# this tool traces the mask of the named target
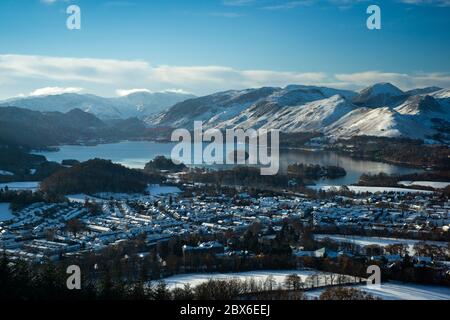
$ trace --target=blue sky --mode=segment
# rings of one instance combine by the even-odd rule
[[[405,89],[419,86],[436,85],[450,88],[450,0],[403,0],[381,1],[349,0],[160,0],[20,0],[1,0],[0,6],[0,98],[22,95],[64,92],[87,92],[110,96],[136,89],[153,91],[174,90],[187,91],[200,95],[222,90],[269,85],[282,86],[291,83],[313,84],[356,89],[375,82],[389,81]],[[379,4],[382,14],[382,30],[371,31],[366,28],[366,9],[371,4]],[[82,15],[82,30],[71,30],[66,29],[66,8],[71,4],[79,5]]]

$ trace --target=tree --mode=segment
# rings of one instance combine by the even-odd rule
[[[378,300],[375,297],[360,290],[352,288],[337,287],[335,288],[328,288],[320,295],[319,299],[322,300]]]
[[[407,253],[407,246],[401,243],[396,243],[387,246],[384,248],[385,252],[390,253],[388,254],[403,256]]]
[[[169,290],[166,282],[162,280],[158,282],[153,292],[153,298],[156,300],[170,300],[170,292]]]
[[[272,291],[276,285],[277,282],[273,276],[274,275],[269,275],[266,279],[264,283],[264,288],[269,291]]]
[[[66,222],[66,229],[73,234],[74,237],[76,237],[78,233],[82,231],[84,229],[84,225],[83,222],[78,219],[72,219]]]
[[[102,277],[100,283],[100,290],[99,294],[100,298],[108,300],[109,299],[114,298],[115,295],[114,290],[114,286],[109,268],[102,271]]]
[[[148,297],[146,291],[144,287],[144,283],[142,281],[136,282],[138,283],[133,284],[130,294],[130,298],[134,300],[146,300]]]
[[[173,290],[172,291],[172,295],[174,300],[181,300],[185,301],[190,300],[194,300],[195,296],[195,295],[192,288],[189,284],[185,284],[183,288],[176,288]]]
[[[11,270],[9,266],[9,261],[5,250],[3,250],[3,252],[2,256],[0,260],[0,300],[6,298],[11,293],[7,291],[11,286]]]
[[[298,290],[302,288],[303,286],[303,284],[300,277],[296,274],[293,274],[286,276],[285,282],[285,286],[289,289],[294,290]]]

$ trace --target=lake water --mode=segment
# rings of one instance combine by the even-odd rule
[[[144,168],[145,164],[157,156],[162,155],[169,158],[175,143],[159,143],[144,141],[127,141],[118,143],[97,145],[95,146],[61,146],[57,152],[40,152],[39,154],[46,156],[48,160],[53,161],[60,162],[67,159],[73,159],[81,161],[86,161],[95,158],[107,159],[131,168]],[[349,185],[357,182],[361,174],[366,173],[370,173],[374,174],[382,172],[390,174],[406,174],[419,171],[414,169],[377,162],[353,159],[349,157],[336,154],[337,153],[326,151],[318,151],[296,150],[280,150],[280,169],[282,172],[286,170],[288,165],[293,163],[318,164],[323,166],[332,165],[337,165],[345,168],[347,172],[347,176],[337,179],[324,179],[318,182],[318,185]]]

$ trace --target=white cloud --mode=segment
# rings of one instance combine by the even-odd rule
[[[41,0],[42,3],[49,5],[53,4],[58,1],[56,0]]]
[[[172,88],[171,89],[167,89],[162,91],[164,93],[174,93],[181,94],[192,95],[194,94],[190,92],[182,89],[178,89]]]
[[[138,60],[121,60],[18,55],[0,55],[0,73],[1,77],[0,96],[5,99],[23,92],[36,91],[34,95],[43,92],[73,92],[81,88],[88,88],[89,92],[104,95],[125,95],[137,91],[160,92],[172,88],[180,92],[191,92],[196,95],[201,95],[224,90],[268,86],[285,86],[289,84],[319,85],[353,89],[379,82],[390,82],[404,89],[433,85],[450,88],[450,75],[445,73],[394,73],[375,71],[368,71],[356,73],[329,74],[321,71],[307,72],[263,70],[243,70],[222,66],[175,66],[167,65],[153,66],[147,62]],[[38,86],[46,87],[47,89],[34,90]]]
[[[25,55],[0,55],[0,73],[7,73],[15,77],[47,78],[55,80],[74,80],[103,83],[113,83],[118,79],[130,74],[139,76],[139,72],[149,68],[148,63],[140,61],[132,61],[104,59],[76,58],[56,57]]]
[[[193,94],[183,89],[170,88],[156,92],[148,89],[142,89],[136,88],[138,89],[117,89],[116,91],[116,95],[121,96],[119,97],[127,96],[131,94],[144,92],[147,93],[168,93],[187,94]]]
[[[450,7],[450,0],[401,0],[399,1],[406,4],[421,5],[431,5],[441,7]]]
[[[360,3],[369,2],[369,0],[326,0],[322,1],[316,0],[283,0],[285,1],[277,0],[223,0],[223,4],[226,6],[242,7],[247,6],[255,6],[267,10],[287,10],[296,8],[302,6],[308,6],[318,4],[329,4],[334,5],[341,9],[346,9],[350,8],[354,5]],[[396,2],[411,5],[435,6],[438,7],[450,7],[450,0],[395,0]]]
[[[276,4],[263,7],[262,8],[262,9],[267,10],[287,10],[296,8],[302,6],[310,6],[312,5],[317,1],[313,0],[302,0],[298,1],[293,1],[285,2],[280,4]]]
[[[366,72],[343,74],[336,74],[335,78],[339,81],[349,84],[357,85],[360,87],[372,85],[372,84],[382,82],[389,82],[403,89],[410,89],[429,86],[438,86],[446,88],[450,88],[450,75],[442,73],[415,73],[411,74],[401,73],[391,73],[375,71],[368,71]]]
[[[41,88],[33,91],[27,96],[40,96],[55,95],[67,93],[79,93],[83,91],[83,88],[73,87],[61,88],[63,87],[44,87],[46,88]]]
[[[127,96],[131,94],[144,92],[147,93],[152,93],[152,91],[147,89],[117,89],[116,92],[117,95],[122,97],[123,96]]]

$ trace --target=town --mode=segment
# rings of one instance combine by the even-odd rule
[[[131,259],[132,253],[137,260],[151,259],[146,280],[158,280],[174,274],[197,272],[225,272],[275,268],[298,269],[310,268],[362,277],[366,270],[352,267],[340,268],[332,265],[341,265],[343,257],[354,265],[361,263],[365,265],[376,264],[392,271],[409,258],[414,268],[420,268],[430,273],[432,283],[449,285],[450,273],[449,245],[450,201],[438,193],[394,193],[356,194],[352,197],[336,194],[321,198],[315,198],[304,194],[260,191],[257,195],[248,190],[226,188],[218,191],[203,183],[173,183],[177,186],[151,185],[145,195],[134,194],[101,193],[90,196],[82,195],[68,196],[67,201],[60,203],[36,203],[16,212],[13,218],[0,223],[0,241],[4,253],[12,260],[18,259],[34,263],[49,261],[85,261],[87,256],[94,254],[99,264],[101,257],[112,248],[122,248],[120,259]],[[407,280],[425,281],[414,277]],[[132,243],[135,250],[128,249]]]

